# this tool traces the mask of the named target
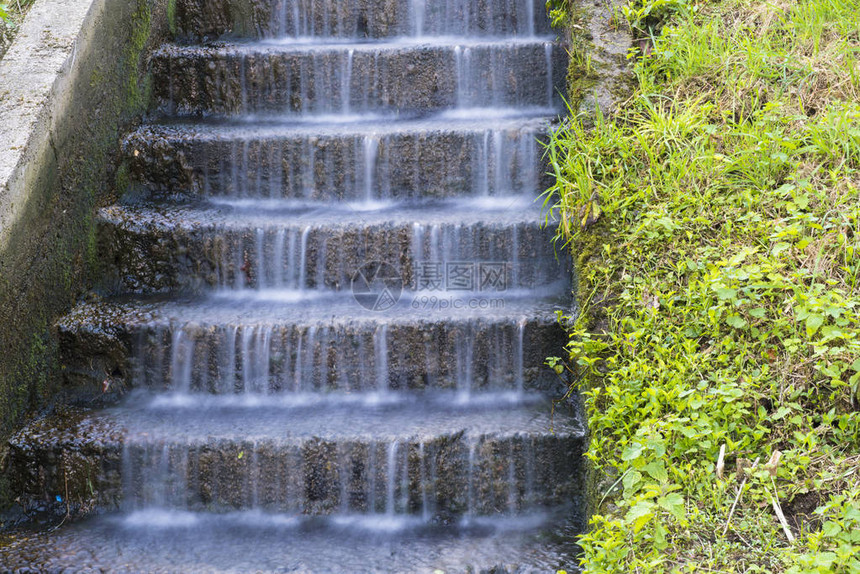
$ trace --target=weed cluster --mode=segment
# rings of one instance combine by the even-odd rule
[[[32,4],[34,0],[12,0],[10,1],[0,1],[0,59],[4,55],[6,50],[11,43],[27,11]]]
[[[641,39],[632,69],[638,82],[633,95],[611,118],[567,119],[552,137],[546,151],[557,182],[546,194],[546,206],[562,219],[557,237],[578,259],[580,314],[570,328],[569,358],[549,361],[581,372],[592,437],[588,456],[605,479],[591,531],[581,538],[586,572],[689,572],[700,569],[723,572],[860,572],[860,184],[860,4],[855,0],[803,0],[773,4],[733,0],[697,5],[685,1],[637,0],[624,11],[625,19]]]

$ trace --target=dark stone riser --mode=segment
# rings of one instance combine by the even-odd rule
[[[351,514],[412,515],[428,520],[521,513],[564,504],[574,499],[583,482],[583,467],[580,456],[584,441],[582,436],[563,435],[467,437],[459,433],[418,441],[353,440],[331,441],[314,438],[295,442],[220,440],[197,445],[148,440],[145,436],[130,436],[113,443],[91,445],[76,451],[63,444],[42,444],[19,437],[13,438],[10,463],[22,503],[54,499],[58,493],[77,510],[120,508],[124,510],[155,508],[213,512],[256,509],[276,513],[327,515]]]
[[[461,107],[538,107],[562,109],[563,102],[552,86],[562,85],[567,72],[565,49],[548,41],[526,44],[455,47],[451,46],[396,48],[380,50],[352,50],[344,49],[291,51],[267,49],[213,47],[163,49],[153,57],[151,64],[154,77],[154,97],[159,111],[172,115],[233,115],[283,113],[312,114],[352,114],[372,111],[410,113]]]
[[[424,35],[490,36],[547,34],[551,31],[542,0],[346,0],[177,0],[175,12],[176,39],[188,41],[234,37],[268,38],[275,37],[308,37],[353,39]]]
[[[133,292],[204,291],[214,289],[246,290],[265,289],[305,289],[349,292],[355,274],[369,262],[383,262],[400,275],[403,285],[424,295],[442,295],[446,293],[426,291],[427,270],[431,265],[443,270],[445,264],[467,261],[475,271],[499,269],[499,281],[487,294],[502,297],[507,291],[551,285],[567,277],[567,267],[543,248],[552,239],[552,229],[541,229],[538,223],[455,225],[423,225],[419,224],[332,226],[289,225],[274,229],[225,229],[217,225],[170,229],[103,222],[101,230],[100,253],[110,266],[116,290]]]
[[[184,194],[195,196],[239,198],[287,198],[320,201],[352,201],[370,199],[410,199],[492,195],[531,195],[550,186],[550,177],[541,159],[543,151],[538,140],[549,127],[479,131],[417,131],[388,134],[301,135],[234,139],[197,133],[185,133],[156,126],[139,130],[126,139],[123,148],[137,188],[156,196]]]
[[[562,327],[548,319],[502,323],[443,323],[417,322],[378,327],[372,324],[283,326],[257,325],[252,326],[188,324],[181,326],[136,324],[108,334],[91,328],[60,330],[66,380],[71,388],[92,389],[98,396],[103,380],[110,378],[112,393],[128,387],[221,394],[244,393],[283,393],[340,391],[433,390],[445,389],[470,392],[527,389],[558,392],[564,384],[543,364],[545,357],[557,355],[565,340]]]

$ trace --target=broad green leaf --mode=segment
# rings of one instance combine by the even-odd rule
[[[662,461],[652,461],[643,468],[652,478],[662,483],[668,481],[668,474],[664,465]]]
[[[666,536],[667,532],[665,528],[658,520],[654,527],[654,545],[657,550],[663,550],[667,547]]]
[[[672,493],[662,497],[660,497],[657,502],[663,508],[671,513],[678,521],[684,521],[685,515],[684,498],[678,493]]]
[[[638,458],[642,455],[643,445],[640,443],[632,443],[627,446],[623,452],[621,456],[622,460],[626,461],[630,461]]]
[[[834,521],[827,521],[823,526],[821,532],[826,537],[834,537],[842,531],[842,527],[838,523]]]
[[[825,342],[844,337],[844,332],[840,328],[833,326],[828,325],[821,328],[821,332]]]
[[[652,450],[655,456],[660,457],[664,456],[666,449],[666,444],[665,440],[661,437],[657,438],[653,437],[649,437],[646,443],[647,447]]]
[[[636,470],[632,470],[624,476],[622,482],[624,487],[624,491],[625,497],[630,496],[635,492],[635,488],[642,480],[642,474]]]
[[[715,292],[720,300],[730,300],[735,298],[737,294],[737,289],[731,288],[716,288]]]
[[[764,318],[766,315],[766,309],[761,307],[760,307],[749,310],[749,313],[752,317],[757,318]]]
[[[779,242],[772,248],[772,254],[775,256],[779,256],[781,253],[790,248],[790,244],[787,242]]]
[[[815,334],[822,325],[824,321],[824,316],[813,312],[813,314],[809,314],[806,318],[806,328],[807,336],[811,336]]]
[[[653,506],[650,502],[642,501],[632,507],[628,512],[625,518],[628,523],[632,525],[634,533],[639,532],[648,522],[653,516]]]
[[[847,520],[852,520],[856,522],[860,523],[860,510],[855,506],[846,506],[844,513],[844,518]]]

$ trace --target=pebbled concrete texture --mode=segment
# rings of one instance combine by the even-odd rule
[[[33,134],[31,146],[31,133],[37,124],[51,121],[51,117],[44,118],[45,105],[55,86],[60,93],[66,89],[71,76],[72,56],[75,51],[78,32],[90,6],[90,0],[45,0],[34,5],[29,17],[25,21],[16,40],[0,64],[0,116],[4,120],[0,124],[0,181],[3,186],[0,219],[0,239],[8,233],[10,221],[20,214],[19,200],[26,191],[25,186],[14,185],[15,179],[26,178],[31,159],[38,153],[39,141],[51,133],[44,130]],[[53,17],[55,13],[62,13],[62,18]]]
[[[91,279],[97,277],[96,208],[109,203],[113,193],[120,136],[149,105],[149,85],[144,56],[167,35],[167,0],[36,0],[12,46],[0,63],[0,326],[0,472],[4,464],[6,438],[24,421],[26,414],[43,408],[62,393],[57,344],[50,327],[91,285]],[[10,503],[5,481],[0,473],[0,511]]]

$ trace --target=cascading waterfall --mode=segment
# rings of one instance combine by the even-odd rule
[[[280,459],[271,457],[274,445],[252,440],[240,446],[232,461],[225,459],[212,460],[207,452],[191,444],[168,445],[142,438],[141,442],[125,446],[123,452],[123,489],[126,494],[126,507],[129,511],[147,509],[197,511],[201,505],[210,504],[222,508],[270,509],[281,512],[300,512],[320,502],[328,513],[346,515],[360,514],[393,517],[417,516],[425,521],[431,521],[439,504],[448,505],[437,485],[440,478],[434,460],[444,445],[396,440],[369,443],[366,448],[351,444],[339,444],[330,453],[291,450]],[[535,445],[517,441],[502,445],[506,459],[495,477],[504,481],[505,488],[500,501],[479,479],[492,465],[484,453],[488,450],[477,441],[469,441],[462,452],[464,465],[458,474],[447,479],[456,481],[460,489],[460,503],[465,508],[464,517],[468,520],[478,518],[485,508],[499,504],[505,513],[513,516],[534,496],[534,459]],[[309,492],[306,487],[314,480],[311,468],[315,465],[321,468],[328,465],[336,469],[333,487],[320,497]],[[211,486],[206,501],[187,496],[189,486],[206,480]],[[349,469],[364,468],[361,476],[351,476]],[[523,480],[521,493],[518,468],[522,468]],[[242,488],[229,488],[238,479]],[[411,462],[412,453],[417,454],[416,465]],[[382,495],[381,505],[377,501],[377,493]],[[418,478],[413,491],[412,477]],[[383,484],[377,483],[377,477],[383,477]]]
[[[354,37],[363,32],[381,36],[436,37],[440,36],[509,35],[531,37],[535,35],[538,22],[535,17],[535,3],[529,0],[512,0],[477,3],[467,0],[410,0],[401,3],[381,5],[378,13],[367,14],[363,22],[354,17],[359,10],[356,0],[340,0],[312,1],[298,0],[294,2],[278,2],[265,29],[265,36],[272,38],[288,38],[306,41],[316,36],[345,38]],[[503,19],[508,13],[516,18]],[[542,23],[543,29],[548,30],[546,23]]]
[[[178,0],[176,16],[189,41],[162,46],[152,54],[154,114],[122,142],[140,201],[107,206],[98,213],[107,244],[119,246],[110,263],[123,297],[83,305],[59,324],[63,340],[79,342],[69,357],[68,376],[120,379],[133,395],[111,410],[70,419],[81,444],[20,447],[11,458],[68,451],[100,456],[76,476],[91,479],[89,490],[67,495],[73,500],[119,501],[120,512],[55,552],[46,569],[63,569],[62,556],[98,556],[74,568],[122,568],[135,570],[458,571],[490,571],[502,564],[523,564],[523,571],[551,571],[574,565],[573,550],[553,540],[581,531],[584,428],[573,405],[549,403],[567,388],[543,361],[562,352],[566,339],[554,312],[570,310],[568,267],[555,259],[536,197],[547,187],[540,142],[563,103],[554,87],[565,82],[566,56],[535,0],[285,0],[237,7],[214,18],[203,3]],[[224,38],[207,46],[194,45],[189,23],[208,22],[208,39]],[[110,541],[113,553],[77,549]],[[53,434],[34,431],[21,440],[45,440]],[[564,536],[538,535],[560,523]],[[92,339],[102,345],[91,357],[85,349]],[[383,310],[382,293],[394,302]]]
[[[341,89],[343,104],[343,115],[349,115],[350,111],[351,93],[351,87],[352,73],[354,54],[354,49],[349,49],[345,69],[343,76]]]
[[[387,468],[386,495],[386,499],[385,514],[393,517],[396,513],[396,499],[395,501],[397,470],[397,456],[399,444],[396,440],[388,444],[386,470]]]
[[[547,105],[551,107],[554,97],[554,86],[552,70],[553,64],[552,56],[553,44],[547,41],[544,45],[546,68],[546,76],[547,80],[546,83]]]
[[[297,288],[301,290],[306,288],[307,283],[308,251],[308,239],[311,229],[310,227],[305,227],[302,233],[299,254],[300,252],[299,278]]]
[[[388,352],[388,332],[387,325],[384,324],[379,326],[374,335],[374,347],[376,359],[376,382],[379,392],[384,393],[388,393],[390,384],[389,379]]]
[[[194,353],[195,345],[193,340],[189,338],[183,329],[175,329],[173,332],[173,339],[171,345],[171,370],[172,380],[174,388],[181,392],[188,392],[191,388],[191,376],[193,365]]]
[[[517,487],[516,468],[515,466],[516,458],[514,450],[514,443],[510,443],[508,457],[508,486],[507,509],[509,514],[515,515],[517,510],[517,504],[518,496]]]
[[[477,445],[475,441],[469,441],[468,446],[467,471],[467,505],[464,520],[468,521],[473,519],[475,515],[476,498],[475,487],[475,467],[476,451]]]
[[[424,34],[424,22],[426,6],[426,0],[413,0],[410,4],[414,24],[412,29],[414,37],[422,37]]]
[[[185,162],[193,164],[194,172],[184,174],[203,195],[222,205],[252,207],[255,200],[289,199],[305,202],[337,197],[350,201],[363,201],[369,196],[383,200],[401,200],[415,198],[416,189],[432,186],[438,197],[451,197],[473,189],[476,197],[495,196],[522,197],[525,192],[541,185],[539,143],[534,132],[545,127],[542,123],[514,126],[515,120],[499,118],[499,127],[482,128],[464,124],[460,119],[445,120],[438,130],[427,132],[425,120],[410,120],[408,131],[395,133],[364,124],[344,125],[341,131],[313,135],[307,130],[281,134],[267,133],[262,141],[223,142],[219,139],[207,140],[208,158],[196,153]],[[179,153],[189,154],[202,145],[192,145],[180,140],[186,136],[180,129],[163,134]],[[135,141],[128,144],[142,147],[148,143]],[[171,194],[170,184],[164,181],[164,191]],[[453,147],[440,150],[443,141]]]
[[[517,322],[516,339],[516,344],[514,348],[515,368],[516,388],[517,394],[522,394],[525,387],[524,380],[524,356],[525,352],[524,345],[524,333],[527,322],[525,318]]]
[[[375,134],[371,134],[364,137],[363,144],[364,168],[363,180],[365,189],[364,199],[369,203],[373,201],[374,197],[374,175],[378,154],[379,142]]]
[[[206,327],[196,323],[169,326],[169,336],[165,337],[163,326],[149,326],[151,336],[141,338],[135,345],[136,360],[133,381],[136,386],[155,390],[169,389],[174,393],[192,395],[201,392],[256,394],[286,393],[324,389],[376,391],[385,394],[395,387],[419,388],[435,380],[434,390],[452,389],[458,392],[461,400],[467,400],[475,390],[498,392],[513,391],[521,395],[531,388],[539,388],[551,382],[550,378],[534,378],[526,372],[526,366],[535,367],[539,359],[526,359],[524,334],[529,324],[528,318],[517,318],[504,323],[476,328],[466,326],[450,340],[429,340],[421,330],[397,328],[393,334],[389,325],[343,326],[311,325],[283,330],[267,323],[245,326]],[[359,348],[353,367],[338,366],[329,350]],[[407,357],[395,351],[403,345],[418,352]],[[325,375],[334,368],[338,376]]]

